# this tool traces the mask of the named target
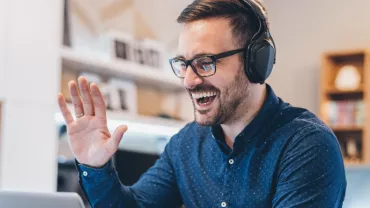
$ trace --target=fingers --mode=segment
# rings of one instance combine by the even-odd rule
[[[67,125],[73,122],[74,120],[66,104],[64,97],[60,92],[58,95],[58,104],[61,112],[64,118]]]
[[[78,85],[80,89],[80,94],[78,91],[77,83],[73,81],[69,82],[69,88],[75,110],[76,117],[80,117],[83,115],[96,116],[101,119],[106,119],[106,108],[103,96],[97,85],[93,83],[90,88],[86,78],[82,77],[78,77]]]
[[[124,133],[127,131],[128,127],[126,125],[122,125],[118,127],[117,127],[114,132],[112,136],[108,141],[107,145],[110,150],[112,151],[116,151],[118,148],[120,142]]]
[[[85,116],[86,115],[93,116],[94,114],[94,105],[91,94],[89,86],[87,81],[86,78],[82,77],[78,77],[78,82],[81,94],[83,106]]]
[[[94,105],[95,116],[101,119],[106,119],[106,108],[103,96],[101,92],[95,83],[92,83],[90,86],[91,91],[92,95],[92,97]]]
[[[69,86],[69,90],[72,98],[72,102],[74,106],[75,114],[76,117],[78,118],[84,115],[84,110],[81,98],[78,91],[76,82],[72,81],[71,80],[68,84]]]

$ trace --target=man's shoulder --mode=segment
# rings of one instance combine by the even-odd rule
[[[314,134],[318,137],[324,137],[331,140],[335,141],[336,137],[330,128],[316,115],[308,109],[294,106],[284,103],[271,119],[269,123],[265,128],[266,135],[261,137],[263,141],[269,140],[274,143],[277,142],[281,144],[285,143],[289,143],[310,137],[310,139],[315,139],[311,136]]]
[[[291,106],[287,108],[286,107],[285,111],[296,112],[296,113],[294,117],[291,121],[292,122],[287,123],[288,127],[295,131],[295,134],[303,135],[305,134],[309,134],[315,132],[321,132],[325,134],[330,133],[328,134],[333,134],[333,133],[329,127],[315,114],[309,110],[308,109]]]
[[[293,154],[301,155],[300,160],[305,158],[309,160],[315,158],[315,161],[325,158],[336,164],[336,167],[341,168],[343,164],[340,146],[336,136],[332,130],[316,115],[312,112],[306,109],[291,106],[286,109],[291,112],[297,112],[293,119],[278,130],[277,135],[281,135],[274,141],[283,145],[280,146],[281,156],[288,158]]]
[[[324,123],[319,117],[308,109],[291,106],[282,109],[283,114],[290,114],[291,118],[288,122],[284,123],[278,131],[279,134],[284,136],[284,139],[286,139],[286,142],[292,144],[296,144],[301,142],[306,143],[306,142],[310,143],[323,144],[323,143],[330,146],[337,146],[337,139],[334,133],[329,126]]]

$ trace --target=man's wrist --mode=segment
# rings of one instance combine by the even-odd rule
[[[103,165],[99,167],[96,167],[81,163],[76,159],[75,158],[75,162],[77,170],[81,172],[81,171],[92,170],[98,171],[101,170],[105,170],[105,169],[109,170],[113,169],[113,164],[111,159]]]

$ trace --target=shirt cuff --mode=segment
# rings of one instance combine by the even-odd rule
[[[104,183],[104,181],[111,180],[115,175],[115,171],[112,160],[109,160],[103,167],[99,168],[95,168],[91,167],[81,164],[76,160],[76,166],[80,176],[80,179],[90,184],[93,183],[95,184]]]

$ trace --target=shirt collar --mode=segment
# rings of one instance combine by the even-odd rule
[[[234,151],[242,151],[245,145],[254,141],[253,139],[256,135],[256,133],[260,132],[259,130],[266,125],[269,119],[271,119],[279,107],[279,98],[275,94],[273,90],[270,85],[266,84],[266,98],[260,110],[254,119],[239,133],[235,139],[234,145],[233,147]],[[231,150],[226,144],[221,126],[217,125],[211,127],[211,133],[223,150],[223,151],[230,152]]]

